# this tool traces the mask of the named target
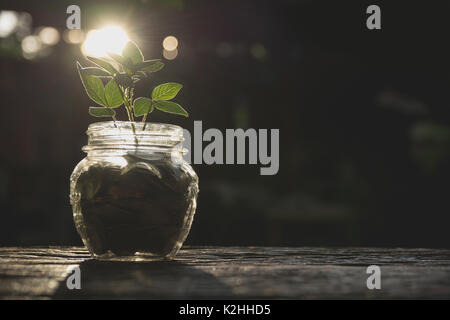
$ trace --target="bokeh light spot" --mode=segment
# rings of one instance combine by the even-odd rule
[[[266,60],[267,56],[267,51],[265,47],[261,44],[257,43],[257,44],[252,45],[250,49],[250,52],[255,59],[262,61]]]
[[[39,33],[39,37],[42,43],[44,43],[46,45],[53,45],[57,44],[60,38],[60,36],[58,30],[52,27],[44,27]]]
[[[8,11],[4,10],[5,11],[0,11],[0,37],[6,37],[10,35],[15,29],[17,25],[18,21],[18,18],[16,13],[12,11]]]
[[[168,60],[172,60],[176,58],[178,54],[178,50],[177,49],[169,51],[164,49],[163,52],[163,57]]]
[[[23,52],[29,54],[37,53],[40,49],[41,47],[41,43],[38,37],[36,36],[28,36],[23,39],[21,44]]]
[[[167,51],[173,51],[177,49],[178,45],[178,40],[176,37],[172,36],[167,36],[163,41],[163,48]]]
[[[73,29],[71,30],[66,30],[63,35],[64,41],[71,44],[78,44],[82,42],[84,38],[84,34],[82,30],[77,29]]]

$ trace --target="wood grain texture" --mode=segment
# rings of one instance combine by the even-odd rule
[[[0,299],[7,299],[219,299],[223,298],[244,299],[389,299],[450,299],[450,250],[428,249],[337,248],[275,247],[188,247],[181,250],[176,259],[169,261],[135,262],[109,262],[92,260],[85,248],[76,247],[33,247],[29,248],[5,247],[0,249]],[[366,267],[373,264],[381,266],[381,290],[368,290],[366,286]],[[66,281],[72,266],[80,266],[82,290],[67,290]]]

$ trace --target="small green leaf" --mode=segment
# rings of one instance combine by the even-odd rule
[[[134,114],[137,116],[141,116],[153,111],[153,109],[152,100],[148,98],[142,97],[138,97],[140,98],[135,99],[133,108],[134,110]]]
[[[77,66],[81,80],[89,97],[94,101],[103,106],[107,106],[107,103],[105,95],[105,89],[101,80],[94,76],[88,75],[79,63],[77,61]]]
[[[178,104],[173,102],[167,101],[154,101],[153,103],[156,109],[157,109],[164,112],[181,115],[187,117],[189,116],[186,110],[185,110]]]
[[[139,81],[148,77],[145,72],[139,71],[137,71],[132,77],[133,83],[137,83]]]
[[[116,53],[107,52],[108,56],[118,63],[123,67],[125,72],[129,74],[132,74],[133,66],[133,64],[130,58],[121,56],[122,55],[114,54]]]
[[[126,58],[129,58],[134,65],[138,64],[143,62],[144,58],[143,55],[141,51],[135,43],[131,41],[128,41],[122,51],[122,56]]]
[[[115,108],[120,106],[123,102],[122,94],[115,80],[113,79],[112,79],[106,84],[105,89],[105,95],[108,105],[109,108]]]
[[[104,69],[95,67],[86,67],[88,68],[83,68],[85,73],[88,75],[100,77],[112,77],[112,75]]]
[[[148,77],[146,73],[142,71],[137,71],[135,75],[137,77],[140,79],[143,79]]]
[[[118,85],[122,86],[123,87],[133,87],[133,79],[126,73],[119,73],[115,75],[115,79]]]
[[[174,98],[181,89],[183,85],[176,83],[165,83],[155,87],[152,93],[152,99],[155,100],[169,100]]]
[[[109,108],[103,107],[89,107],[89,114],[95,117],[111,117],[115,115],[116,114],[115,111]]]
[[[104,69],[110,73],[112,75],[113,75],[118,72],[114,66],[110,63],[102,59],[94,57],[87,56],[88,61],[89,60],[98,66]]]
[[[153,60],[148,60],[141,63],[136,67],[136,69],[144,72],[155,72],[160,70],[164,67],[164,63],[159,59],[155,59]]]

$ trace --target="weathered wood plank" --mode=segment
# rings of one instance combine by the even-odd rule
[[[331,248],[245,247],[190,247],[182,249],[174,261],[130,262],[108,262],[92,260],[85,248],[75,247],[27,248],[0,248],[0,298],[5,299],[97,298],[108,299],[195,299],[244,298],[308,299],[327,298],[386,299],[425,298],[450,299],[450,250],[436,249]],[[366,286],[366,267],[373,264],[381,266],[382,275],[382,290],[368,290]],[[72,266],[81,266],[82,290],[67,290],[66,279]]]

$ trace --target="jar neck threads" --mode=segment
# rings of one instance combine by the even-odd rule
[[[176,125],[156,123],[143,123],[119,121],[109,121],[105,122],[99,122],[89,125],[87,132],[88,138],[88,144],[81,149],[90,156],[124,155],[125,154],[145,154],[149,155],[156,154],[175,154],[180,153],[181,156],[185,152],[182,146],[183,136],[183,129]]]

